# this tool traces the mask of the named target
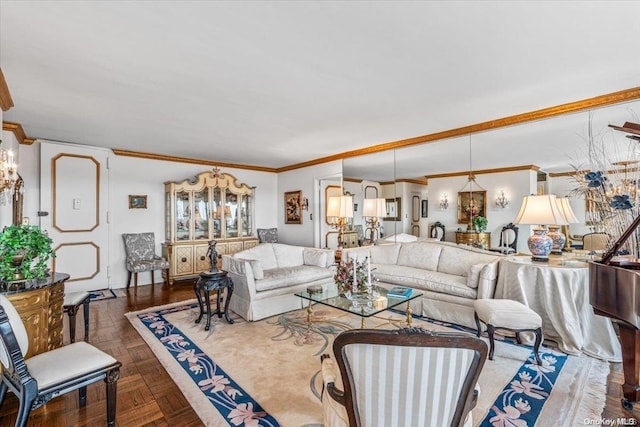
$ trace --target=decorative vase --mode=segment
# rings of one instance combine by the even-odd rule
[[[532,254],[532,261],[537,261],[544,262],[548,261],[548,257],[551,251],[553,245],[553,241],[547,234],[547,230],[543,228],[534,228],[533,230],[534,234],[529,237],[527,241],[529,250]]]
[[[566,238],[564,234],[560,230],[560,226],[556,225],[549,225],[547,234],[552,240],[552,245],[551,254],[562,254],[562,250],[564,247],[566,242]]]

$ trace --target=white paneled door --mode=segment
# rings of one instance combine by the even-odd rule
[[[70,274],[70,279],[65,283],[66,290],[70,292],[95,290],[109,288],[108,268],[109,240],[107,219],[108,197],[108,150],[104,149],[68,144],[42,142],[40,154],[41,197],[40,204],[40,226],[47,231],[53,240],[56,257],[53,262],[54,271]]]

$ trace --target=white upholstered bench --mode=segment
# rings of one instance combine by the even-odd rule
[[[538,365],[542,364],[539,355],[539,348],[543,338],[542,329],[542,319],[538,314],[522,303],[513,300],[505,299],[480,299],[474,301],[475,319],[477,327],[477,337],[481,335],[481,321],[487,325],[487,331],[490,343],[489,359],[493,361],[494,347],[494,330],[499,329],[506,330],[514,332],[518,344],[521,344],[519,332],[531,332],[535,333],[534,353],[536,361]]]

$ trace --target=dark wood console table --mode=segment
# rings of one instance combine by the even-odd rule
[[[16,309],[24,323],[29,340],[29,346],[26,358],[63,346],[63,316],[64,282],[70,278],[69,274],[63,273],[55,273],[47,278],[16,282],[4,283],[0,285],[0,293],[6,296]]]
[[[223,270],[211,272],[202,272],[194,287],[195,294],[198,301],[200,312],[199,316],[194,323],[199,323],[204,315],[203,302],[203,296],[206,304],[207,321],[204,330],[208,331],[210,327],[211,319],[212,314],[217,314],[220,319],[224,313],[225,320],[231,325],[234,321],[230,319],[228,310],[229,302],[233,292],[233,282],[228,276],[228,272]],[[217,291],[216,303],[216,312],[211,313],[210,291]],[[221,312],[222,293],[223,289],[225,291],[224,300],[224,308]]]

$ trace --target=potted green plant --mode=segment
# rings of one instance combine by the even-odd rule
[[[475,232],[481,233],[485,231],[487,227],[488,221],[485,217],[481,216],[475,216],[472,221],[474,229],[477,231]]]
[[[45,231],[36,226],[30,225],[12,225],[4,228],[0,236],[0,280],[8,282],[20,280],[38,279],[46,277],[48,267],[47,262],[55,256],[52,247],[52,240]]]

